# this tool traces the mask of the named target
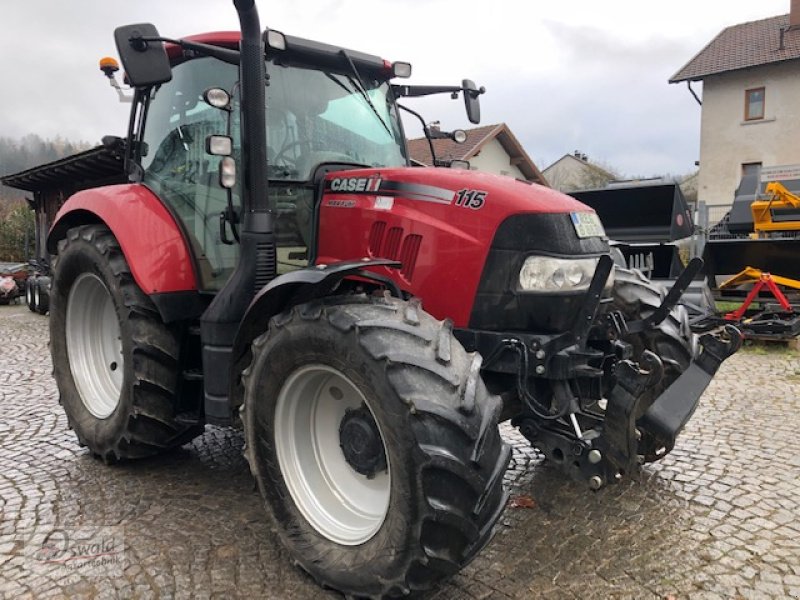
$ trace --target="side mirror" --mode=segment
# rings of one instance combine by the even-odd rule
[[[117,28],[114,33],[115,41],[120,58],[128,80],[133,87],[146,87],[171,81],[172,76],[170,63],[163,42],[154,40],[160,37],[154,25],[147,23],[122,26]]]
[[[464,79],[462,83],[463,92],[465,105],[468,118],[471,123],[476,124],[480,123],[480,109],[479,96],[485,92],[485,88],[478,88],[472,80]]]

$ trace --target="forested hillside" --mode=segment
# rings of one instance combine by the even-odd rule
[[[0,136],[0,176],[18,172],[34,166],[55,160],[86,149],[91,146],[85,142],[74,142],[58,137],[52,140],[45,140],[34,134],[30,134],[20,139],[14,139]],[[4,186],[0,186],[0,204],[6,204],[11,200],[24,198],[24,193]]]

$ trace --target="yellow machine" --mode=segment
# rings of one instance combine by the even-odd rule
[[[793,279],[768,273],[756,268],[748,266],[742,271],[719,285],[720,289],[730,288],[749,283],[756,283],[768,277],[777,284],[787,287],[800,290],[800,281]]]
[[[791,192],[778,182],[771,182],[766,185],[765,193],[766,199],[753,201],[751,207],[755,237],[761,237],[765,234],[778,231],[800,231],[800,219],[775,221],[775,211],[783,209],[800,209],[800,197]]]

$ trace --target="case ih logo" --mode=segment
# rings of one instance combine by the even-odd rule
[[[376,177],[362,178],[335,178],[330,181],[330,190],[340,192],[376,192],[380,187],[381,179]]]

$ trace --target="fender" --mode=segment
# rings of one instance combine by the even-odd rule
[[[48,252],[56,254],[59,241],[65,237],[68,229],[84,224],[102,222],[108,226],[119,242],[137,284],[148,295],[193,291],[197,291],[197,280],[190,251],[179,225],[157,196],[142,184],[122,184],[83,190],[72,195],[59,210],[47,240]]]
[[[231,408],[241,405],[244,390],[241,385],[241,373],[249,362],[251,343],[260,335],[267,330],[270,319],[281,312],[296,305],[329,295],[345,277],[355,275],[378,283],[387,287],[396,297],[402,297],[401,291],[391,279],[363,270],[366,268],[380,266],[397,269],[401,267],[401,262],[385,259],[369,260],[365,259],[356,261],[344,261],[297,270],[277,277],[259,291],[248,308],[240,325],[234,342],[231,365],[229,398]]]

